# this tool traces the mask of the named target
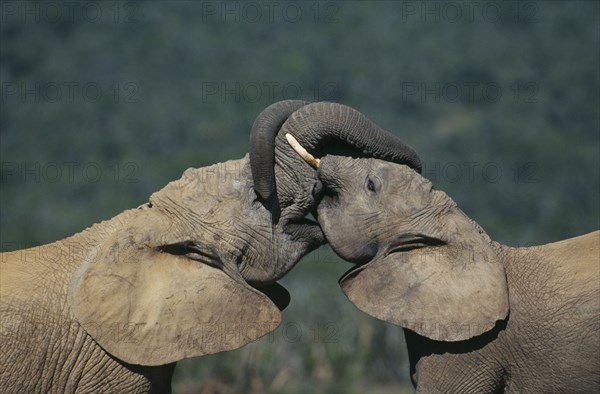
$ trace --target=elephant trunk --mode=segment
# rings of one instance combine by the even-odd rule
[[[388,161],[407,165],[419,172],[421,171],[421,162],[415,150],[390,133],[377,126],[362,114],[350,107],[336,103],[324,102],[308,104],[299,101],[289,102],[283,101],[268,107],[259,118],[271,108],[279,105],[287,111],[278,112],[282,116],[274,118],[264,116],[269,121],[262,123],[263,127],[253,127],[251,138],[250,159],[256,191],[264,197],[262,192],[275,190],[273,166],[275,153],[275,141],[280,127],[282,132],[280,138],[285,141],[284,135],[289,132],[312,154],[319,155],[330,153],[329,149],[335,149],[344,143],[361,157],[373,157]],[[284,122],[281,127],[279,123],[283,118]]]
[[[275,187],[274,164],[274,160],[275,138],[280,128],[290,115],[308,103],[300,100],[285,100],[273,104],[268,107],[259,114],[254,123],[251,130],[249,155],[251,164],[251,170],[255,189],[258,195],[265,200],[270,197]]]
[[[421,168],[421,162],[416,152],[412,148],[390,133],[379,127],[372,122],[361,113],[348,106],[327,102],[308,104],[297,111],[283,124],[282,131],[293,135],[306,148],[317,154],[327,153],[325,147],[330,140],[334,143],[343,142],[357,149],[366,157],[372,157],[407,165],[420,172]]]

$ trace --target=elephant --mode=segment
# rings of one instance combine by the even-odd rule
[[[316,205],[315,172],[294,170],[302,161],[287,145],[274,139],[280,129],[293,130],[303,142],[315,147],[339,140],[345,147],[392,161],[404,161],[389,148],[404,145],[396,138],[371,126],[369,138],[339,126],[356,118],[365,127],[370,125],[352,111],[340,111],[335,104],[289,100],[272,104],[258,116],[252,127],[250,153],[243,158],[185,171],[180,179],[172,182],[150,196],[148,203],[121,213],[70,237],[46,245],[0,254],[0,313],[1,311],[0,392],[170,392],[170,382],[177,360],[238,348],[274,330],[282,320],[280,310],[289,302],[289,294],[275,282],[288,272],[302,257],[326,242],[318,223],[304,217]],[[253,173],[262,177],[255,183]]]
[[[315,215],[331,247],[340,257],[356,265],[340,279],[340,288],[357,308],[370,315],[403,328],[408,350],[411,379],[418,392],[478,393],[483,392],[600,392],[600,231],[540,246],[516,248],[506,246],[492,240],[480,226],[466,215],[448,195],[432,187],[432,183],[407,166],[375,159],[327,155],[319,159],[298,147],[299,152],[309,164],[316,168],[322,193]]]

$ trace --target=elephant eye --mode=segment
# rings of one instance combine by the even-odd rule
[[[200,245],[197,242],[188,240],[182,242],[160,246],[157,249],[161,252],[179,256],[183,256],[189,259],[193,260],[221,269],[223,265],[218,255],[215,254]]]
[[[366,185],[368,190],[372,192],[375,192],[376,190],[375,183],[369,178],[367,179],[367,183]]]

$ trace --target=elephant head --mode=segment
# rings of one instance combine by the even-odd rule
[[[274,283],[291,269],[305,255],[325,242],[323,234],[317,223],[303,217],[316,206],[319,184],[315,173],[308,165],[301,171],[296,170],[303,162],[277,133],[280,129],[295,133],[298,138],[317,152],[323,152],[327,143],[346,142],[346,149],[355,149],[390,160],[407,160],[390,148],[401,144],[397,139],[374,126],[361,115],[346,107],[330,103],[308,104],[298,101],[285,101],[272,105],[259,115],[252,129],[250,155],[242,159],[186,171],[183,176],[152,195],[148,204],[112,219],[110,228],[95,229],[93,245],[77,263],[68,285],[68,300],[76,319],[96,342],[113,356],[130,364],[161,365],[185,358],[237,348],[275,329],[282,318],[274,302],[283,308],[289,299],[284,289]],[[403,145],[411,166],[420,167],[414,152]]]
[[[333,250],[341,257],[358,265],[340,278],[341,289],[358,308],[373,316],[409,329],[431,339],[445,341],[461,341],[477,336],[493,328],[497,321],[506,318],[509,308],[506,276],[494,244],[477,223],[467,217],[445,193],[433,189],[430,182],[408,166],[374,159],[356,159],[329,154],[320,160],[318,176],[323,186],[323,196],[317,208],[318,221]]]
[[[598,387],[598,345],[599,309],[598,264],[600,231],[546,245],[523,248],[511,248],[492,241],[479,225],[465,215],[445,193],[433,189],[432,184],[408,166],[369,158],[358,159],[333,155],[316,158],[299,147],[289,135],[290,143],[305,160],[316,169],[322,188],[315,216],[333,250],[343,258],[357,264],[339,280],[343,293],[361,310],[377,318],[404,327],[410,366],[410,376],[418,392],[491,392],[518,390],[532,392],[561,391],[589,392]],[[558,372],[561,378],[548,380]]]
[[[270,212],[256,200],[250,173],[248,156],[243,159],[225,162],[202,168],[186,170],[180,179],[170,183],[151,196],[148,203],[136,209],[128,211],[77,236],[78,242],[90,245],[78,261],[69,281],[68,301],[75,318],[90,336],[111,355],[129,364],[150,365],[163,365],[185,358],[234,349],[254,340],[275,329],[281,321],[280,310],[288,304],[289,296],[285,290],[274,282],[282,276],[305,254],[322,244],[322,238],[309,236],[294,238],[282,232],[279,226],[272,224]]]
[[[256,191],[264,203],[274,214],[274,221],[281,220],[288,225],[288,230],[295,233],[305,232],[306,228],[294,226],[299,223],[305,223],[302,218],[316,207],[316,203],[320,195],[321,187],[315,172],[292,150],[284,135],[291,134],[307,149],[315,155],[330,154],[334,153],[358,157],[374,157],[393,162],[405,164],[420,172],[421,164],[418,156],[412,148],[393,135],[377,126],[359,112],[347,106],[330,102],[308,103],[301,101],[281,101],[267,108],[257,119],[252,129],[250,143],[250,163]]]

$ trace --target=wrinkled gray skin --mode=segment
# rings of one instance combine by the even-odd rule
[[[272,224],[270,212],[256,199],[250,174],[248,157],[198,169],[188,169],[180,180],[171,183],[150,197],[150,202],[139,208],[126,211],[71,237],[47,245],[1,254],[0,392],[168,392],[175,360],[237,348],[275,329],[281,320],[280,312],[270,299],[249,285],[246,280],[257,286],[273,282],[282,276],[304,255],[323,243],[319,238],[292,238],[284,232],[281,226]],[[287,293],[279,288],[280,299],[285,307]]]
[[[358,265],[341,279],[340,285],[347,296],[358,308],[373,316],[404,327],[408,347],[412,380],[419,392],[479,393],[488,392],[598,392],[600,388],[600,274],[600,231],[543,246],[512,248],[493,242],[479,226],[465,215],[444,192],[433,190],[430,182],[405,166],[373,159],[357,159],[335,156],[322,157],[318,175],[323,185],[324,196],[317,209],[319,222],[331,246],[341,257]]]
[[[306,148],[316,155],[321,155],[334,153],[356,157],[376,157],[387,161],[404,164],[421,171],[421,163],[415,151],[398,138],[374,124],[361,113],[347,106],[335,103],[325,102],[308,104],[302,101],[290,100],[277,103],[266,109],[254,124],[250,141],[250,159],[255,188],[262,201],[274,214],[274,222],[281,220],[289,225],[287,231],[293,231],[295,223],[316,207],[316,200],[320,195],[320,186],[315,173],[293,150],[286,141],[285,134],[290,133]],[[319,228],[315,226],[311,230],[315,231]]]
[[[251,146],[252,165],[249,157],[198,169],[188,169],[183,176],[152,195],[148,204],[122,213],[73,236],[50,244],[0,255],[0,392],[169,392],[175,361],[237,348],[275,329],[282,319],[279,309],[287,304],[287,292],[273,283],[287,273],[303,256],[325,242],[319,225],[302,217],[314,207],[318,188],[315,172],[308,168],[297,172],[297,164],[304,164],[288,146],[274,139],[280,129],[293,132],[300,141],[318,148],[322,142],[345,141],[346,149],[357,149],[364,155],[378,155],[388,160],[402,160],[388,149],[399,141],[371,127],[368,140],[357,139],[339,124],[348,122],[369,126],[355,111],[333,104],[314,104],[299,112],[307,103],[295,101],[275,103],[259,116],[252,131]],[[271,173],[271,178],[258,187],[254,184],[251,172]]]

